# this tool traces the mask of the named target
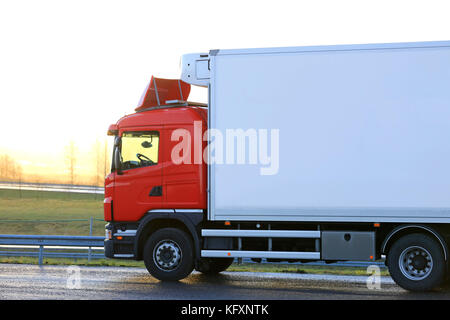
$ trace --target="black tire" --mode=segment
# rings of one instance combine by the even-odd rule
[[[194,267],[193,246],[190,236],[180,229],[172,228],[165,228],[156,231],[149,237],[145,245],[143,254],[145,266],[151,275],[157,279],[163,281],[178,281],[188,276],[192,271]]]
[[[442,249],[438,242],[429,236],[422,234],[411,234],[400,238],[393,244],[388,253],[387,262],[390,274],[394,281],[401,287],[410,291],[428,291],[438,287],[443,283],[446,272],[446,265]]]
[[[198,271],[205,274],[210,275],[217,274],[221,272],[226,270],[233,262],[235,258],[202,258],[199,263],[196,269]]]

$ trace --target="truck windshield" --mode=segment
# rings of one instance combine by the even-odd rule
[[[148,132],[124,132],[122,136],[121,147],[121,155],[122,169],[124,170],[149,166],[154,165],[158,163],[159,139],[159,133],[155,131]]]

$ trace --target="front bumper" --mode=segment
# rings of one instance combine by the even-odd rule
[[[118,229],[113,224],[109,223],[106,227],[106,238],[104,241],[104,251],[105,257],[113,259],[135,259],[134,248],[135,242],[136,230],[129,229],[125,230]]]
[[[114,258],[114,243],[112,239],[105,239],[104,242],[104,251],[105,257],[110,258]]]

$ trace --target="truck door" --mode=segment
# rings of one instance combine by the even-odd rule
[[[128,129],[122,132],[120,149],[121,172],[115,172],[114,203],[113,201],[114,217],[114,221],[134,221],[138,220],[149,210],[162,207],[162,172],[161,149],[160,144],[161,128],[153,127],[149,127],[144,129],[140,128],[135,129]]]
[[[206,209],[206,166],[201,158],[199,163],[195,163],[194,153],[196,148],[191,147],[191,161],[188,163],[175,164],[169,157],[164,163],[164,174],[163,181],[164,199],[163,208],[175,209],[180,208],[187,209],[191,208],[200,209]],[[174,131],[179,129],[181,125],[164,125],[163,139],[166,143],[165,148],[165,155],[170,157],[172,151],[180,141],[171,139]],[[192,125],[186,125],[182,127],[191,134],[191,146],[194,146],[194,129]],[[201,140],[200,152],[202,152],[207,144]],[[203,128],[206,128],[206,123],[203,123]],[[200,132],[201,137],[204,131]]]

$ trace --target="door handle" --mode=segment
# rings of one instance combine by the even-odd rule
[[[162,196],[162,186],[154,186],[151,190],[149,194],[149,196]]]

